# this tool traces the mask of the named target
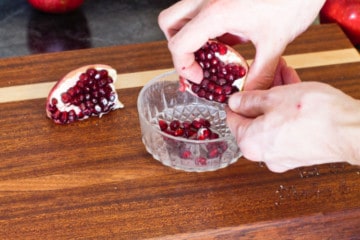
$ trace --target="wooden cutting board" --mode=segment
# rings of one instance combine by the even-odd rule
[[[263,165],[240,158],[238,162],[222,170],[205,173],[187,173],[163,166],[149,155],[142,144],[136,104],[137,96],[142,86],[153,77],[173,68],[165,41],[147,43],[0,59],[0,237],[6,239],[62,239],[66,238],[135,239],[155,238],[160,239],[237,239],[241,238],[268,239],[360,239],[360,168],[343,163],[296,169],[282,174],[272,173]],[[64,126],[56,125],[45,117],[45,99],[51,86],[69,71],[77,67],[94,63],[108,64],[116,68],[119,74],[117,90],[125,108],[104,116]],[[289,45],[284,55],[289,64],[295,67],[304,81],[319,81],[328,83],[360,100],[360,56],[337,25],[318,25],[311,28]],[[255,53],[252,45],[247,44],[236,47],[251,63]]]

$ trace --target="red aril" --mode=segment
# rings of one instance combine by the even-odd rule
[[[219,134],[218,134],[211,129],[211,123],[205,119],[201,118],[199,119],[195,119],[191,122],[187,121],[182,122],[178,120],[173,120],[168,123],[164,120],[160,119],[158,123],[160,130],[164,132],[173,136],[185,138],[195,140],[204,140],[215,139],[219,138]]]
[[[29,3],[35,8],[41,11],[49,13],[64,13],[75,10],[76,9],[80,7],[84,1],[85,0],[28,0]]]
[[[228,147],[226,142],[222,141],[218,142],[212,140],[220,138],[220,135],[211,128],[211,124],[208,120],[201,118],[190,121],[185,121],[173,120],[169,122],[159,118],[158,124],[161,131],[175,137],[188,139],[192,140],[196,140],[200,142],[210,140],[210,142],[206,143],[202,149],[203,152],[206,148],[207,153],[203,156],[196,159],[195,164],[203,166],[206,166],[208,159],[212,159],[220,157],[226,151]],[[193,157],[191,144],[188,145],[187,143],[180,140],[171,139],[167,137],[164,137],[170,152],[175,151],[180,158],[185,159],[189,159]]]
[[[227,45],[214,40],[209,40],[202,48],[195,52],[195,61],[198,62],[203,70],[203,78],[200,84],[196,84],[181,77],[180,78],[180,91],[188,91],[197,96],[212,101],[221,103],[225,103],[230,95],[237,91],[242,91],[248,71],[248,65],[245,59],[231,47]]]
[[[55,123],[62,124],[67,124],[79,120],[83,120],[88,118],[91,116],[101,116],[113,110],[123,107],[123,104],[118,100],[118,96],[115,89],[114,83],[117,77],[117,73],[115,69],[107,65],[96,64],[98,65],[90,65],[79,68],[72,71],[65,76],[59,81],[55,85],[51,90],[47,98],[46,107],[47,116],[52,119]]]

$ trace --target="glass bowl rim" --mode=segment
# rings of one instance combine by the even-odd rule
[[[138,96],[137,101],[137,105],[139,117],[139,120],[142,121],[144,120],[148,125],[150,125],[153,130],[163,136],[167,138],[169,138],[173,140],[178,141],[195,144],[213,143],[222,141],[226,141],[231,140],[231,138],[235,139],[231,132],[227,135],[214,139],[198,140],[189,139],[175,136],[171,135],[160,130],[160,129],[157,125],[153,124],[145,118],[144,113],[140,110],[139,106],[143,103],[141,101],[146,90],[156,82],[160,79],[164,77],[169,75],[176,74],[176,70],[172,70],[163,73],[153,78],[144,85],[141,89]],[[212,104],[220,106],[225,104],[221,104],[216,102],[211,102]],[[206,101],[210,103],[210,101],[204,100],[202,101]],[[175,80],[171,80],[169,81],[173,81]]]

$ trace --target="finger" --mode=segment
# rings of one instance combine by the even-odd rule
[[[280,57],[276,70],[275,69],[274,79],[271,87],[280,86],[284,84],[282,72],[285,67],[287,67],[287,64],[284,58]]]
[[[291,67],[288,66],[283,68],[281,73],[283,81],[283,84],[290,84],[297,83],[301,82],[301,80],[299,76],[295,70]]]
[[[277,50],[277,52],[273,49],[274,47],[268,44],[255,46],[256,48],[256,53],[255,58],[249,70],[246,83],[245,82],[244,90],[268,89],[272,85],[275,75],[276,68],[277,68],[282,50]]]
[[[268,94],[268,90],[256,90],[250,91],[239,92],[232,95],[229,99],[228,105],[230,109],[234,112],[243,116],[254,118],[259,116],[269,111],[271,107],[271,101]]]
[[[202,69],[200,67],[194,60],[194,53],[199,49],[210,39],[223,35],[226,30],[222,25],[221,16],[218,12],[219,6],[217,6],[218,2],[204,6],[201,11],[176,34],[169,41],[169,48],[172,55],[175,68],[181,76],[196,83],[200,83],[203,77]],[[214,14],[215,11],[218,14]]]
[[[184,53],[182,54],[172,53],[172,58],[175,70],[177,71],[180,76],[193,82],[198,84],[202,81],[203,77],[203,71],[199,64],[195,61],[195,57],[193,52],[189,53]]]
[[[292,67],[288,66],[284,58],[280,57],[279,62],[275,72],[274,80],[272,86],[272,87],[277,86],[285,85],[294,83],[298,83],[302,81],[301,80],[297,73]]]
[[[237,114],[230,109],[230,108],[227,107],[225,108],[227,116],[226,122],[227,120],[227,124],[231,132],[234,136],[237,141],[238,145],[241,142],[242,138],[245,134],[248,128],[251,123],[252,119],[247,118]]]
[[[283,173],[291,169],[293,168],[291,168],[286,166],[280,162],[281,163],[277,162],[267,162],[265,163],[268,169],[273,172],[278,173]]]
[[[158,17],[158,22],[161,29],[165,35],[168,40],[173,36],[188,22],[198,13],[205,1],[203,0],[183,0],[178,2],[166,9],[161,12]]]

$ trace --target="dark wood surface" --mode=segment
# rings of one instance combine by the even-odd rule
[[[45,117],[45,98],[0,103],[0,239],[66,239],[70,238],[129,239],[161,238],[168,239],[237,239],[241,238],[262,239],[360,239],[360,168],[341,163],[324,165],[297,169],[280,174],[270,172],[265,166],[242,158],[236,163],[219,171],[204,173],[186,173],[161,165],[148,154],[142,144],[136,102],[140,87],[117,90],[126,108],[109,113],[100,119],[95,118],[65,126],[56,125]],[[165,42],[148,43],[0,59],[0,88],[56,81],[72,69],[86,64],[99,63],[112,65],[120,73],[129,73],[150,70],[172,68],[172,63]],[[356,98],[360,99],[360,61],[326,66],[301,68],[298,72],[304,81],[316,80],[326,82],[337,87]],[[285,55],[353,48],[337,25],[322,25],[312,27],[287,47]],[[254,49],[249,45],[236,47],[247,58],[254,58]]]

